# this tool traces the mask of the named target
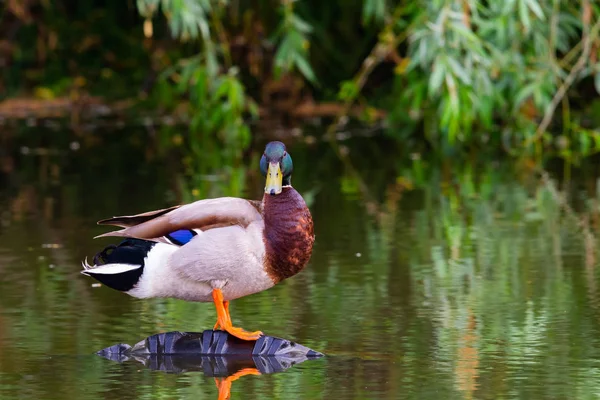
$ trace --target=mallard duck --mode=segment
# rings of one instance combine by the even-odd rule
[[[292,159],[282,142],[269,142],[260,161],[260,169],[266,180],[262,202],[229,197],[200,200],[189,204],[128,216],[115,217],[99,221],[99,225],[111,225],[124,228],[102,234],[96,237],[126,237],[120,244],[107,247],[95,255],[92,266],[85,259],[82,272],[107,286],[138,298],[172,298],[197,302],[214,302],[218,319],[213,329],[219,328],[243,340],[257,340],[263,333],[259,331],[251,332],[233,326],[229,311],[229,301],[266,290],[285,279],[295,275],[303,269],[310,259],[314,240],[312,216],[302,197],[291,185],[293,166]]]

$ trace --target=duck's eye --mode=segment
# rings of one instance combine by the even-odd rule
[[[285,150],[283,154],[284,157],[287,156],[287,152]]]

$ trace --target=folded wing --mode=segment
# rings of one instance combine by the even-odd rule
[[[123,229],[102,234],[96,237],[107,237],[111,236],[136,238],[159,241],[163,241],[165,237],[172,243],[172,234],[179,231],[205,231],[214,228],[237,225],[245,228],[252,222],[262,220],[258,203],[238,198],[227,197],[221,198],[201,200],[188,204],[131,216],[119,216],[99,221],[98,224],[119,226]]]

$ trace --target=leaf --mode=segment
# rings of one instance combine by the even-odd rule
[[[316,85],[317,81],[316,77],[312,68],[305,57],[301,55],[297,55],[295,58],[295,63],[298,69],[306,79],[307,79],[312,83]]]
[[[525,33],[527,34],[530,32],[531,28],[531,20],[529,14],[529,10],[527,7],[526,0],[518,0],[519,8],[519,17],[525,29]]]
[[[154,13],[158,8],[158,4],[160,0],[137,0],[137,5],[138,11],[142,17],[149,18],[151,18]]]
[[[203,17],[197,20],[197,26],[199,29],[201,33],[204,40],[210,40],[211,38],[210,29],[207,20]],[[197,36],[198,32],[196,29],[196,25],[194,24],[190,24],[190,27],[193,27],[194,34],[192,36],[193,38]]]
[[[259,115],[259,108],[257,104],[257,103],[250,99],[247,102],[247,108],[250,115],[253,119],[257,118]]]
[[[414,89],[414,93],[411,105],[411,108],[415,110],[420,110],[424,99],[426,96],[427,91],[427,87],[425,82],[421,82],[423,83],[416,83]]]
[[[244,108],[244,89],[242,84],[234,77],[229,77],[229,86],[228,95],[229,101],[236,112],[241,112]]]
[[[440,123],[441,126],[445,126],[449,125],[450,121],[453,117],[453,113],[452,108],[449,101],[444,101],[443,103],[442,110],[442,114],[441,118]]]
[[[541,7],[537,1],[538,0],[525,0],[527,4],[529,9],[541,20],[545,20],[545,17]]]
[[[457,137],[459,132],[459,116],[455,114],[453,114],[449,124],[447,128],[448,128],[449,142],[451,144],[455,143]]]
[[[502,14],[505,15],[512,14],[513,12],[517,1],[520,1],[518,0],[505,0],[504,3],[504,7],[502,10]]]
[[[205,41],[204,62],[207,72],[211,77],[216,77],[219,73],[219,63],[216,50],[213,42],[209,40]]]
[[[467,85],[471,85],[471,79],[469,75],[463,66],[459,64],[457,60],[456,59],[452,57],[448,57],[447,60],[448,63],[454,73],[463,83]]]
[[[227,97],[229,90],[230,86],[230,82],[225,78],[220,78],[215,81],[216,90],[215,90],[213,95],[217,100],[221,100],[226,97]]]
[[[429,91],[430,95],[434,95],[438,93],[439,89],[440,89],[446,72],[445,64],[441,63],[438,57],[432,68],[433,70],[429,80]]]
[[[363,0],[363,20],[366,25],[370,22],[381,22],[384,20],[386,9],[386,0]]]
[[[204,102],[208,96],[208,82],[207,78],[206,71],[203,67],[199,67],[194,71],[194,75],[195,85],[192,87],[196,90],[191,94],[196,96],[196,99],[198,103]]]
[[[364,0],[363,5],[363,20],[365,23],[374,22],[382,22],[385,16],[386,6],[386,0]]]
[[[376,7],[375,16],[377,21],[379,22],[383,21],[385,17],[386,5],[386,0],[376,0]]]
[[[461,23],[452,22],[450,25],[453,31],[454,31],[469,41],[479,43],[480,41],[478,37],[469,29]]]
[[[36,87],[34,91],[34,94],[36,98],[47,100],[50,100],[55,98],[55,94],[50,88],[46,87]]]
[[[494,106],[495,105],[493,100],[487,96],[484,96],[477,98],[476,107],[477,113],[481,122],[485,128],[491,128],[493,124]]]
[[[595,88],[598,94],[600,94],[600,64],[597,64],[595,69],[596,69],[594,76],[594,82]]]
[[[311,33],[313,29],[311,25],[310,25],[295,14],[292,14],[289,21],[292,26],[298,31],[306,34]]]
[[[533,95],[534,91],[536,90],[536,86],[535,82],[527,85],[526,85],[519,90],[515,96],[514,104],[514,108],[515,110],[523,104],[529,97]]]
[[[600,133],[594,131],[593,137],[594,143],[594,147],[596,151],[599,149],[600,149]],[[598,190],[600,190],[600,184],[598,187]]]
[[[446,74],[445,78],[448,90],[450,96],[450,100],[453,111],[455,115],[459,115],[460,107],[458,95],[457,90],[456,82],[454,78],[451,74]]]
[[[591,139],[587,132],[585,131],[581,131],[578,136],[580,141],[580,147],[581,153],[586,156],[589,152],[591,147]]]
[[[215,109],[208,115],[208,119],[206,121],[207,125],[207,129],[213,131],[217,131],[221,130],[224,125],[226,118],[226,113],[220,110]]]
[[[340,89],[338,95],[338,99],[342,101],[347,102],[354,100],[357,96],[359,92],[359,88],[354,81],[349,80],[341,82]]]
[[[366,23],[370,22],[374,14],[374,0],[364,0],[363,3],[363,19],[364,23]]]
[[[276,52],[274,59],[274,64],[282,69],[286,70],[289,68],[290,60],[291,56],[289,55],[293,52],[291,41],[289,35],[285,35],[280,44]]]

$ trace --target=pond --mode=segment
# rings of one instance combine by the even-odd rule
[[[231,399],[411,399],[416,398],[469,399],[525,398],[548,399],[597,398],[600,394],[600,302],[595,254],[581,231],[579,214],[566,215],[552,189],[494,162],[479,171],[467,165],[430,167],[424,172],[415,166],[418,155],[399,161],[394,149],[377,139],[358,138],[345,140],[343,149],[354,163],[352,168],[341,162],[327,142],[291,140],[288,146],[295,162],[294,186],[306,197],[315,220],[316,242],[311,262],[303,272],[267,291],[231,302],[234,324],[292,340],[326,354],[323,358],[298,364],[281,373],[240,377],[231,386]],[[92,238],[107,230],[94,222],[112,215],[136,213],[171,205],[181,199],[173,157],[154,153],[143,129],[98,131],[83,138],[72,132],[41,132],[33,128],[5,140],[0,155],[0,399],[217,399],[215,379],[198,371],[171,373],[152,370],[133,360],[119,364],[95,355],[96,351],[117,343],[133,344],[157,332],[181,331],[200,332],[213,326],[216,316],[213,305],[172,300],[138,300],[103,286],[80,274],[81,261],[112,241]],[[260,140],[238,168],[244,177],[241,189],[231,189],[220,173],[200,177],[206,184],[199,196],[237,195],[259,199],[263,185],[256,162],[264,144]],[[581,205],[597,204],[597,195],[582,182],[574,197]]]

